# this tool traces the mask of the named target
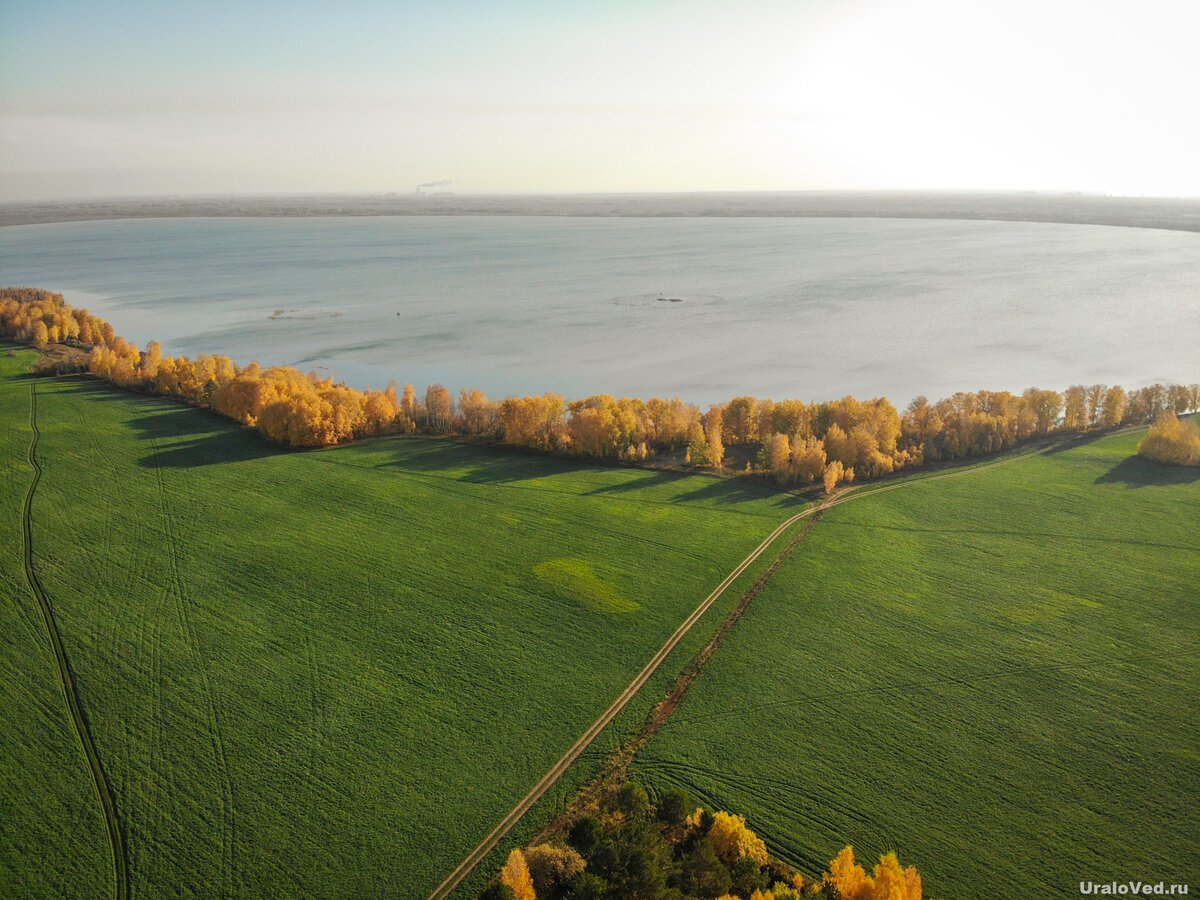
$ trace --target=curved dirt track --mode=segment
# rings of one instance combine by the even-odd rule
[[[428,900],[444,900],[479,863],[486,857],[525,814],[565,772],[609,723],[616,717],[641,689],[675,647],[727,588],[769,547],[787,530],[799,520],[838,505],[875,494],[936,480],[964,475],[1045,453],[1062,445],[1058,443],[1049,446],[1002,458],[991,462],[869,488],[852,488],[835,495],[818,505],[810,507],[790,517],[782,523],[739,564],[700,604],[679,627],[631,683],[540,780],[429,896]]]
[[[126,900],[129,896],[128,859],[112,789],[102,764],[82,707],[52,606],[37,576],[33,563],[32,526],[32,502],[42,471],[35,452],[41,435],[36,422],[37,397],[35,384],[30,385],[30,423],[32,438],[27,457],[33,469],[33,477],[26,494],[22,512],[23,560],[26,579],[41,611],[57,666],[60,682],[77,736],[87,760],[89,773],[103,812],[111,856],[113,880],[113,896],[118,900]]]

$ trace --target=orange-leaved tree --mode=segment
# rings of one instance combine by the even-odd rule
[[[1200,428],[1195,421],[1179,420],[1173,412],[1163,412],[1151,427],[1138,446],[1138,454],[1154,461],[1175,465],[1190,466],[1200,466]]]
[[[744,817],[724,812],[716,812],[708,836],[718,856],[728,866],[743,856],[749,856],[761,866],[768,862],[768,854],[765,844],[748,828]]]
[[[520,849],[513,849],[501,871],[500,878],[501,882],[511,888],[517,900],[536,900],[536,895],[532,877],[523,853]]]
[[[834,888],[840,900],[922,900],[922,885],[920,876],[915,867],[902,868],[895,853],[889,853],[881,857],[872,874],[868,876],[862,866],[856,864],[852,846],[846,846],[831,863],[829,872],[825,874],[823,883],[826,888]]]

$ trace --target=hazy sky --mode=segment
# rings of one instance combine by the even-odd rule
[[[410,191],[418,184],[448,178],[457,192],[881,189],[1038,189],[1200,197],[1200,51],[1199,0],[813,0],[727,2],[443,0],[439,2],[63,2],[0,0],[0,200],[102,195],[292,191]]]

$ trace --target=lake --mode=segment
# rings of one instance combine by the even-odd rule
[[[295,366],[359,386],[383,387],[390,381],[478,388],[495,397],[552,390],[574,397],[600,392],[638,396],[679,396],[703,406],[741,394],[810,400],[885,395],[901,407],[919,393],[934,399],[960,390],[1062,388],[1074,383],[1142,384],[1200,381],[1200,234],[1119,227],[940,220],[823,218],[630,218],[407,216],[399,217],[125,220],[0,228],[0,283],[54,289],[112,322],[117,332],[140,345],[157,338],[169,354],[223,353],[236,361]]]

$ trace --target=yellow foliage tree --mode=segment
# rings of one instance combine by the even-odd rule
[[[823,482],[826,493],[831,493],[839,482],[843,480],[845,471],[843,463],[835,459],[827,464],[823,473]]]
[[[822,441],[811,437],[802,439],[798,433],[792,444],[792,459],[791,464],[794,477],[802,483],[810,483],[823,476],[826,463],[826,455]]]
[[[580,873],[585,870],[585,861],[577,851],[569,847],[558,847],[548,844],[541,844],[530,848],[523,853],[536,891],[543,896],[550,896],[561,891]]]
[[[1195,421],[1180,420],[1172,412],[1164,412],[1158,418],[1138,445],[1138,454],[1154,461],[1175,465],[1188,466],[1200,466],[1200,428]]]
[[[524,855],[520,849],[514,849],[510,854],[507,861],[501,871],[500,881],[512,889],[517,900],[536,900],[536,895],[532,878]]]
[[[781,485],[788,483],[792,480],[792,449],[790,440],[786,434],[775,433],[767,446],[767,461],[769,470]]]
[[[831,863],[829,872],[825,877],[824,884],[834,886],[842,900],[873,900],[873,888],[863,867],[856,863],[852,846],[846,846]]]
[[[722,436],[722,423],[719,417],[710,415],[710,420],[705,430],[706,454],[708,464],[718,469],[722,467],[725,451]]]
[[[841,900],[922,900],[922,885],[920,876],[915,867],[902,868],[895,853],[889,853],[881,857],[871,876],[867,875],[863,867],[856,863],[852,846],[846,846],[831,863],[823,881],[825,886],[835,888]]]
[[[726,865],[730,865],[742,856],[751,856],[760,866],[767,864],[768,856],[765,844],[746,826],[745,817],[718,811],[714,817],[708,836],[718,856]]]

